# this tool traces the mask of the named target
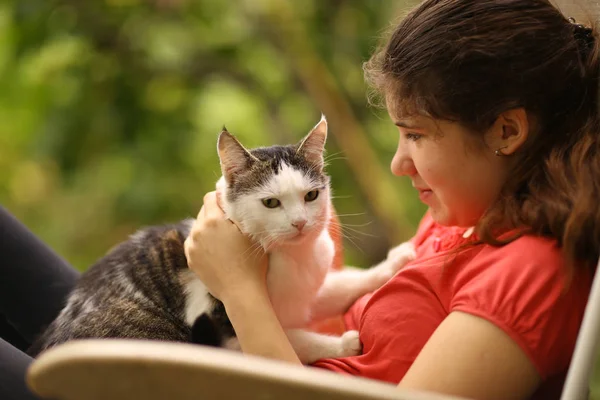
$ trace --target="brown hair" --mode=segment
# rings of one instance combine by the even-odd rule
[[[600,247],[600,127],[598,115],[598,43],[596,31],[567,19],[548,0],[426,0],[408,14],[394,30],[389,40],[365,65],[366,79],[398,114],[416,113],[458,122],[474,132],[484,133],[501,113],[512,108],[523,107],[536,121],[536,126],[521,149],[514,155],[514,167],[497,200],[486,212],[477,224],[476,231],[483,242],[498,246],[516,238],[501,241],[497,234],[507,227],[556,239],[572,264],[594,267],[598,259]]]

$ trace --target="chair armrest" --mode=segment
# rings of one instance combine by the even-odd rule
[[[356,378],[314,368],[305,368],[221,349],[183,343],[106,339],[69,342],[44,352],[29,368],[27,378],[29,387],[39,396],[61,400],[120,400],[143,399],[147,400],[168,399],[194,400],[231,399],[260,400],[273,399],[300,400],[457,400],[457,398],[420,392],[400,390],[392,385],[362,378]]]

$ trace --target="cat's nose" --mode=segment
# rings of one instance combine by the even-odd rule
[[[302,230],[306,224],[307,220],[303,219],[299,220],[297,220],[293,222],[292,221],[292,226],[294,226],[298,231],[302,231]]]

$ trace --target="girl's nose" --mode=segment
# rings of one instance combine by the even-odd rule
[[[401,147],[402,145],[400,144],[395,154],[391,163],[391,170],[394,175],[399,176],[411,176],[416,174],[416,169],[413,161],[409,154]]]

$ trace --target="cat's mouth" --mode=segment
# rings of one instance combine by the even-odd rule
[[[323,230],[323,226],[320,224],[314,224],[299,231],[295,229],[284,232],[281,232],[277,235],[272,236],[266,240],[263,241],[263,248],[268,251],[281,246],[296,246],[315,239]]]
[[[269,251],[282,246],[294,245],[298,245],[302,243],[311,236],[310,233],[305,230],[299,232],[291,232],[287,234],[280,235],[276,238],[273,238],[262,243],[263,247],[266,251]]]
[[[297,244],[302,242],[307,239],[310,235],[310,232],[303,230],[304,231],[299,231],[291,233],[284,239],[284,243],[289,244]]]

